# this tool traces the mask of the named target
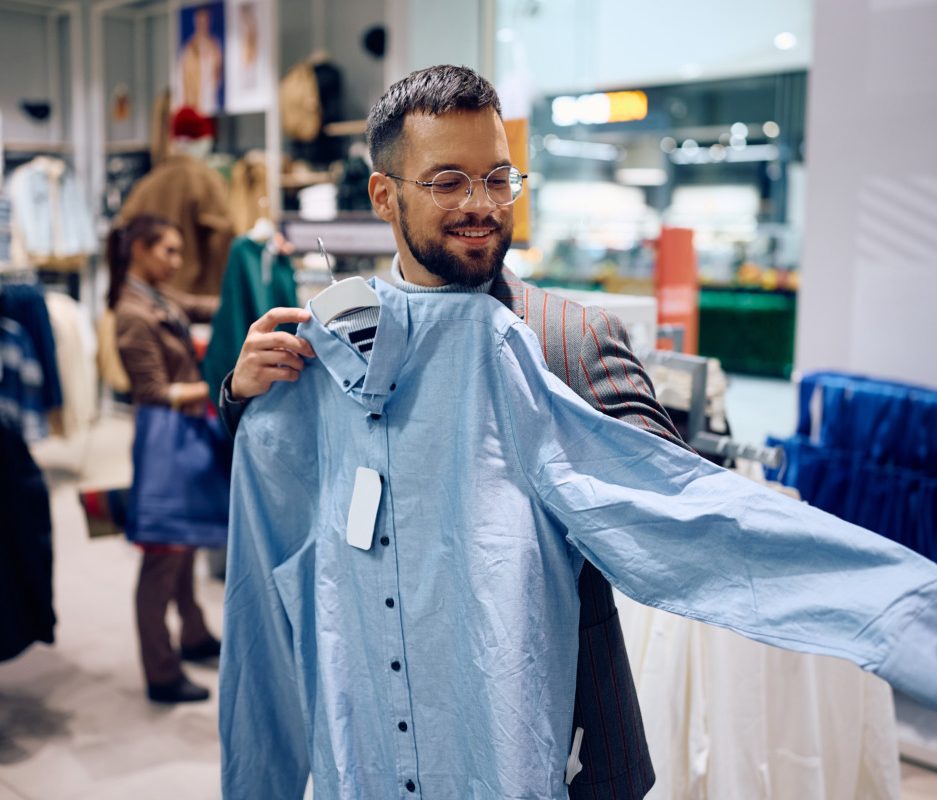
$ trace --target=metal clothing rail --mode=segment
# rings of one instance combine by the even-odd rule
[[[707,358],[670,351],[654,350],[644,357],[645,365],[661,366],[689,373],[691,381],[690,401],[688,412],[687,443],[701,454],[744,459],[758,462],[770,468],[779,468],[783,462],[783,448],[745,444],[734,441],[731,437],[710,432],[705,429],[707,393],[708,363]]]

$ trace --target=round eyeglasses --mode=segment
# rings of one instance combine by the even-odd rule
[[[473,195],[474,183],[483,182],[488,199],[497,205],[505,206],[513,204],[522,193],[524,181],[528,176],[512,166],[503,166],[493,169],[486,177],[473,179],[460,170],[442,170],[430,181],[408,179],[389,173],[385,173],[388,177],[430,189],[433,202],[442,210],[456,210],[466,205]]]

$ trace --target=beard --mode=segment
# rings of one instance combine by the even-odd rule
[[[448,252],[443,239],[433,240],[425,237],[418,242],[409,225],[406,206],[401,197],[399,203],[401,232],[413,256],[426,270],[447,282],[474,288],[494,278],[501,266],[512,239],[513,222],[510,218],[506,224],[500,224],[490,215],[483,218],[468,213],[464,219],[445,228],[444,236],[451,231],[475,227],[491,227],[497,240],[493,248],[483,247],[468,251],[464,257]]]

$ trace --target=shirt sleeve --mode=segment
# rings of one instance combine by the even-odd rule
[[[306,635],[291,617],[274,575],[276,568],[301,546],[309,530],[305,510],[312,506],[303,482],[284,466],[277,447],[248,429],[236,441],[232,478],[225,594],[225,617],[220,671],[219,722],[222,756],[222,794],[230,800],[251,800],[262,797],[301,798],[310,771],[303,705],[297,683],[305,678],[297,672],[293,646],[294,636]]]
[[[545,369],[535,338],[518,323],[506,335],[500,352],[503,390],[519,464],[535,494],[567,531],[567,540],[623,593],[641,603],[736,631],[752,639],[788,649],[837,656],[851,660],[933,708],[937,702],[937,565],[896,543],[714,465],[676,445],[594,411]]]
[[[219,307],[219,297],[211,295],[196,295],[166,286],[161,288],[163,294],[178,305],[190,321],[200,323],[211,322]]]

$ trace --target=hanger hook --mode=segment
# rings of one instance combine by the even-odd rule
[[[332,283],[336,283],[336,279],[332,269],[330,259],[321,237],[317,237],[317,241],[320,255],[324,258]]]

